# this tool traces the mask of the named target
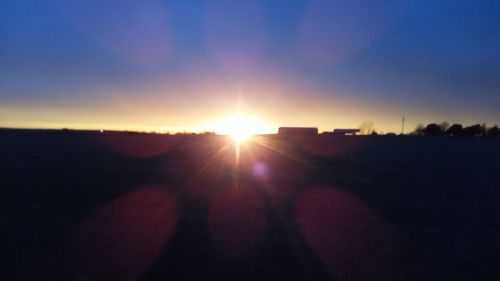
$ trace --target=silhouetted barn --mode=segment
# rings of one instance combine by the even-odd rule
[[[360,132],[360,129],[334,129],[333,131],[333,135],[355,135]]]
[[[278,130],[278,134],[281,135],[317,135],[318,133],[318,129],[314,127],[280,127]]]

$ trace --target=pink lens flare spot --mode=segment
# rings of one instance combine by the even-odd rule
[[[174,233],[178,218],[178,207],[175,197],[163,187],[154,186],[150,187],[143,187],[125,194],[98,210],[83,222],[63,245],[60,251],[59,262],[54,265],[59,273],[63,269],[68,276],[85,276],[93,280],[131,280],[137,278],[150,267]]]
[[[171,50],[172,40],[171,32],[168,22],[166,9],[164,4],[157,0],[145,1],[134,1],[130,0],[116,1],[100,1],[96,0],[80,1],[73,0],[63,1],[50,0],[49,3],[87,36],[92,39],[105,49],[126,60],[145,66],[153,66],[161,64],[167,58]]]
[[[295,208],[295,219],[304,238],[314,253],[338,280],[384,280],[391,279],[395,276],[400,276],[402,280],[418,280],[411,267],[410,257],[404,255],[409,252],[403,249],[409,245],[408,241],[402,238],[397,231],[386,223],[379,214],[354,196],[337,188],[329,187],[319,187],[306,190],[297,197]]]
[[[205,35],[208,48],[216,61],[222,66],[230,71],[242,71],[246,70],[255,64],[264,46],[265,32],[266,27],[263,8],[258,1],[244,1],[218,0],[220,1],[209,1],[205,21]]]
[[[375,1],[361,0],[341,1],[319,0],[309,0],[298,32],[297,39],[297,49],[300,57],[308,64],[315,67],[325,67],[351,58],[368,46],[386,31],[403,12],[408,4],[408,0],[389,0]]]
[[[253,165],[253,174],[257,179],[262,180],[267,180],[269,177],[270,172],[270,168],[269,165],[264,162],[258,162]]]

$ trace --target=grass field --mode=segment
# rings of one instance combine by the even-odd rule
[[[2,246],[0,280],[499,280],[498,266],[500,198],[500,140],[469,138],[376,136],[372,137],[346,137],[316,136],[288,138],[265,136],[237,145],[225,137],[212,135],[159,135],[48,131],[3,131],[0,135],[1,240]]]

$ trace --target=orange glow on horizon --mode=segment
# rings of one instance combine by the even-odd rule
[[[259,134],[263,134],[272,133],[272,128],[264,121],[256,117],[247,115],[238,114],[234,115],[228,116],[216,121],[212,124],[208,126],[208,130],[216,133],[222,135],[226,135],[230,137],[236,142],[242,142],[249,139],[253,136]]]

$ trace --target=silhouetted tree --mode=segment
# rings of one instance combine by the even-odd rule
[[[423,134],[427,136],[438,136],[443,134],[443,130],[442,130],[441,126],[438,125],[434,123],[430,123],[432,124],[427,125],[423,131]]]
[[[378,136],[379,134],[378,135],[377,131],[373,130],[371,133],[372,136]]]
[[[446,130],[446,134],[450,136],[463,136],[464,134],[464,130],[462,125],[460,124],[454,124]]]
[[[365,121],[359,126],[360,132],[363,135],[368,135],[372,133],[373,131],[374,123],[371,121]]]
[[[487,135],[487,131],[488,129],[485,123],[484,122],[481,126],[481,136],[485,136]]]
[[[445,122],[442,122],[438,125],[440,126],[442,131],[445,132],[446,132],[449,127],[450,126],[448,122],[444,121]]]
[[[425,129],[423,124],[418,124],[413,134],[418,135],[423,135],[424,133],[424,129]]]
[[[500,130],[497,125],[494,126],[488,129],[486,135],[489,137],[500,137]]]
[[[482,130],[482,128],[480,124],[476,124],[476,125],[469,126],[464,128],[464,135],[467,136],[481,136]]]

